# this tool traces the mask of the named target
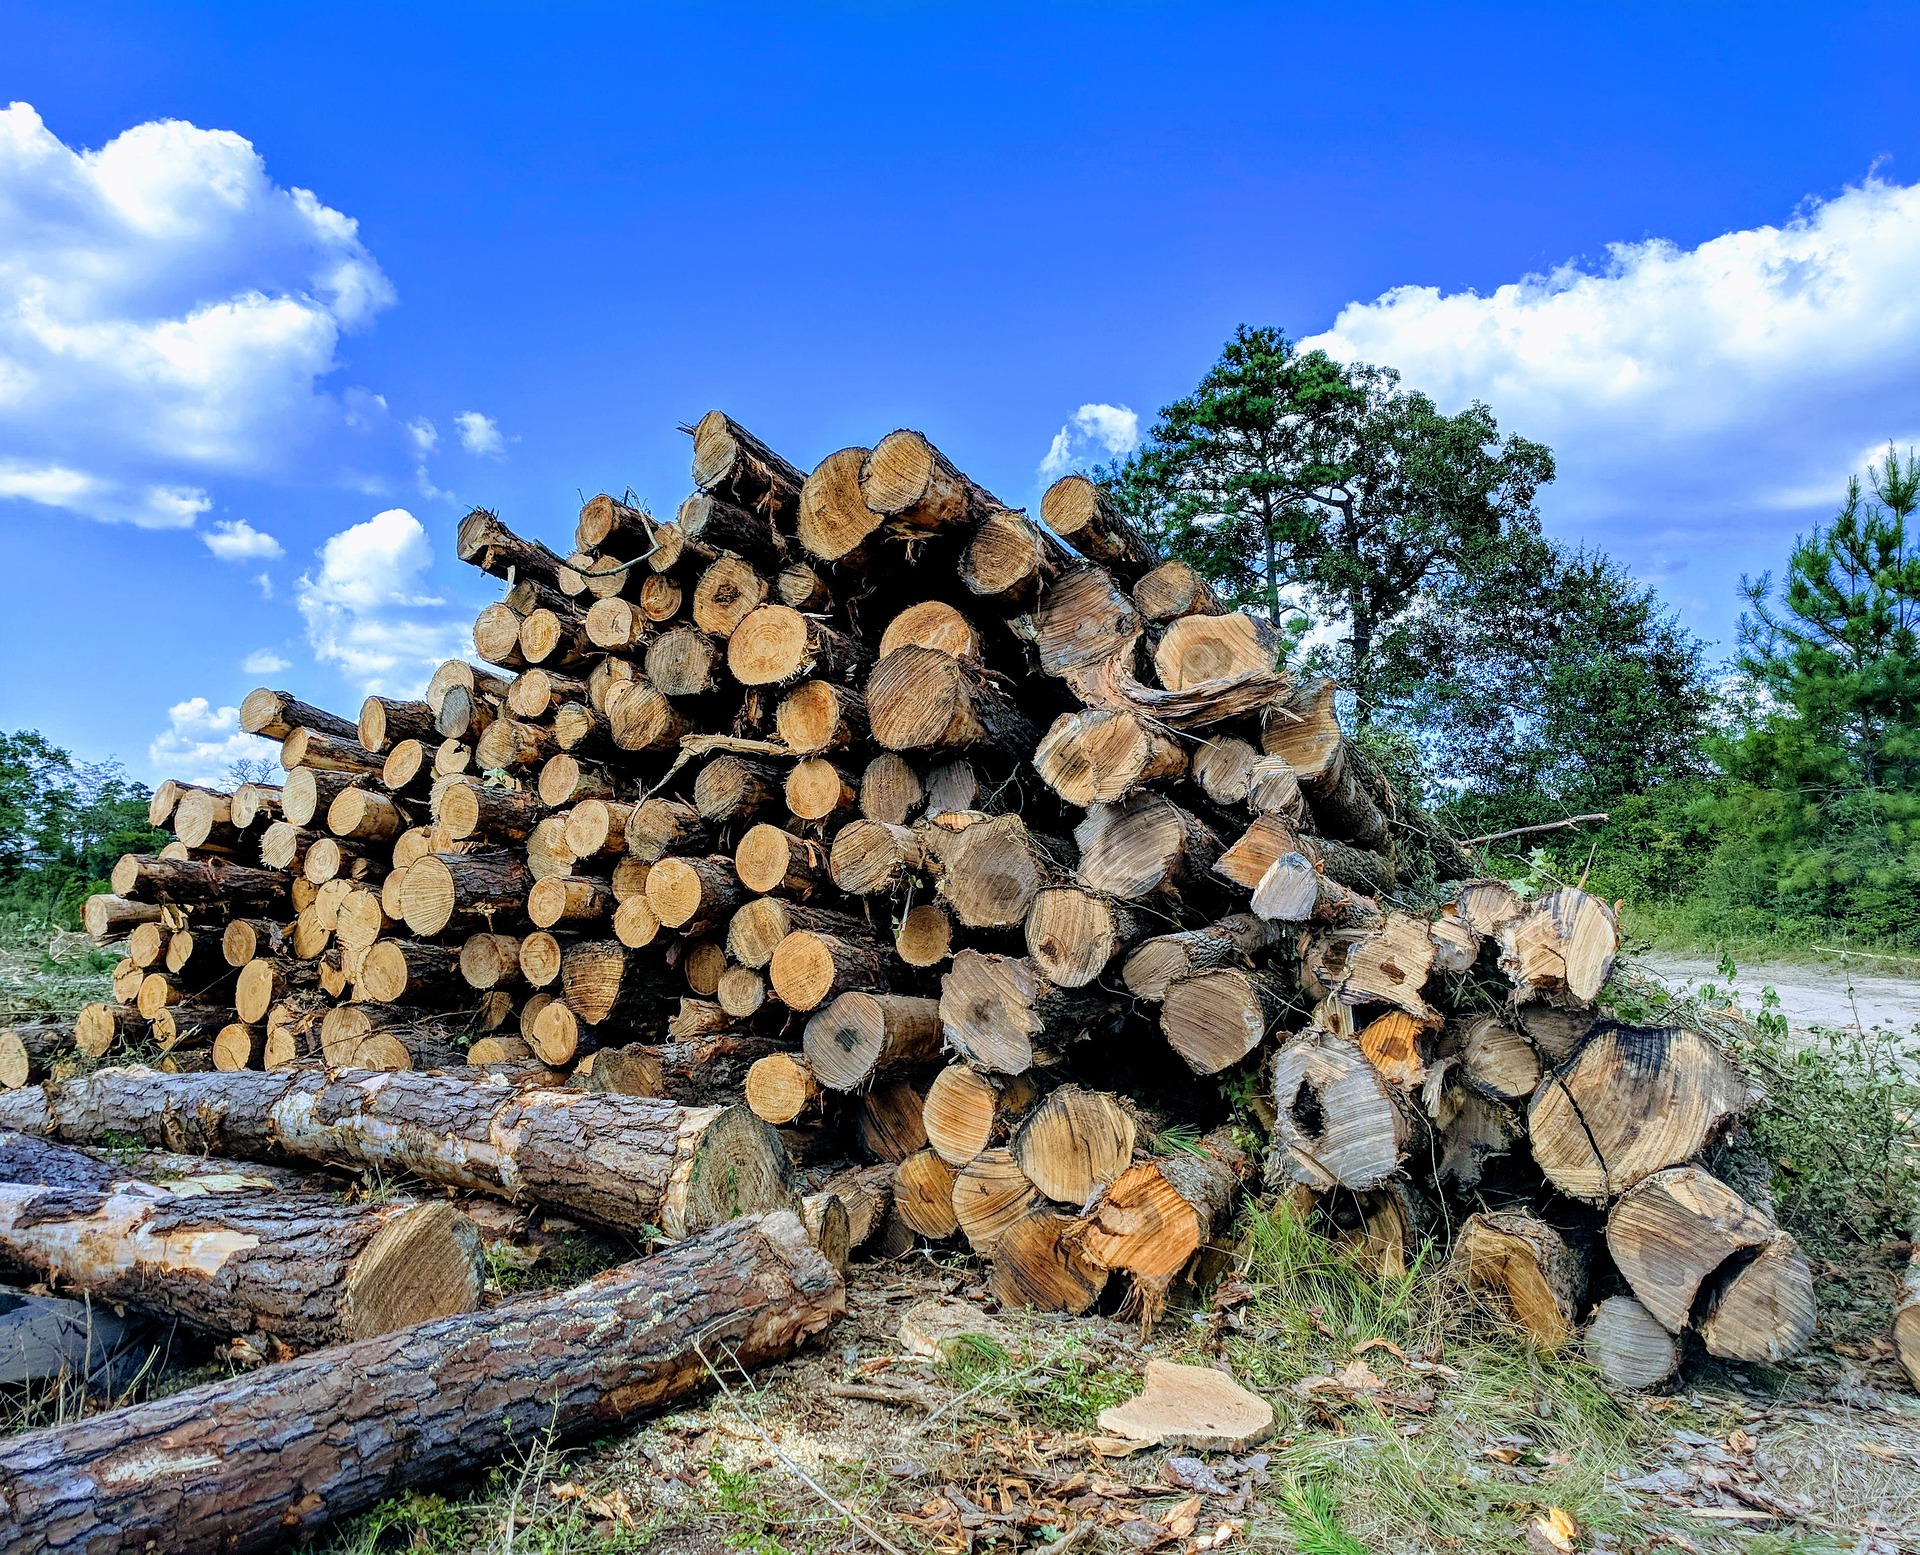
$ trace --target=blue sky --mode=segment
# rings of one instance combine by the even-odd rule
[[[351,713],[367,689],[411,690],[490,592],[451,560],[452,522],[475,501],[558,543],[585,493],[630,486],[661,508],[687,491],[684,422],[719,404],[802,464],[902,424],[921,427],[1005,501],[1033,503],[1050,450],[1098,458],[1202,372],[1237,322],[1268,323],[1402,370],[1450,404],[1487,397],[1504,425],[1552,443],[1564,474],[1544,505],[1555,532],[1603,545],[1655,583],[1707,638],[1730,639],[1738,573],[1772,566],[1877,443],[1920,438],[1920,12],[1899,7],[1347,7],[1337,16],[1275,7],[110,6],[0,4],[0,161],[0,526],[14,573],[0,617],[0,727],[35,726],[89,758],[117,754],[142,776],[218,769],[237,746],[226,710],[264,678]]]

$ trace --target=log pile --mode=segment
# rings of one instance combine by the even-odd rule
[[[1153,1321],[1249,1192],[1288,1193],[1380,1268],[1405,1268],[1440,1225],[1456,1226],[1455,1269],[1543,1343],[1582,1333],[1610,1377],[1643,1386],[1669,1376],[1688,1342],[1736,1359],[1779,1359],[1808,1337],[1811,1276],[1792,1238],[1712,1171],[1754,1090],[1696,1033],[1615,1026],[1595,1010],[1619,940],[1613,907],[1571,886],[1523,901],[1386,781],[1340,727],[1333,684],[1286,673],[1266,623],[1225,607],[1192,568],[1160,557],[1084,476],[1055,483],[1034,519],[999,502],[918,432],[898,431],[800,470],[718,411],[693,426],[693,492],[669,520],[607,494],[584,504],[566,555],[476,509],[459,525],[458,554],[504,587],[474,623],[475,659],[443,664],[416,701],[369,697],[355,723],[268,688],[245,699],[243,726],[280,742],[285,782],[224,792],[165,784],[151,813],[179,839],[159,856],[124,858],[86,923],[125,950],[112,1003],[86,1009],[72,1039],[89,1060],[148,1059],[0,1101],[0,1124],[82,1145],[116,1135],[258,1159],[403,1166],[430,1181],[544,1204],[597,1224],[686,1236],[736,1215],[793,1208],[830,1256],[927,1240],[970,1247],[1002,1301],[1076,1313],[1103,1302]],[[58,1045],[37,1031],[0,1050],[0,1081],[44,1078]]]

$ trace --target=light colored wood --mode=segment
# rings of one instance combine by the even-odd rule
[[[1537,1345],[1552,1348],[1571,1338],[1586,1285],[1584,1264],[1562,1234],[1534,1215],[1517,1211],[1473,1214],[1461,1229],[1453,1253],[1453,1267],[1466,1285],[1496,1294],[1506,1315]]]

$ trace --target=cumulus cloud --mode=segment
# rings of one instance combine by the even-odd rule
[[[291,667],[290,661],[272,649],[263,648],[247,655],[241,666],[244,673],[251,675],[273,675]]]
[[[273,535],[255,529],[243,519],[217,522],[210,531],[203,532],[202,539],[212,553],[221,560],[234,562],[277,559],[285,555],[283,546]]]
[[[319,569],[301,575],[294,595],[316,658],[334,664],[368,694],[404,695],[417,692],[437,664],[471,646],[467,628],[450,614],[445,601],[428,590],[424,579],[433,559],[426,531],[410,511],[388,509],[329,538],[318,552]]]
[[[1712,557],[1714,577],[1687,581],[1697,591],[1731,596],[1729,568],[1777,565],[1787,536],[1836,507],[1848,475],[1891,438],[1904,444],[1920,432],[1920,189],[1869,179],[1781,224],[1731,232],[1687,250],[1661,240],[1612,245],[1604,265],[1569,264],[1479,294],[1408,285],[1341,310],[1331,331],[1301,342],[1341,358],[1392,366],[1451,410],[1477,397],[1491,404],[1504,426],[1552,445],[1561,473],[1547,503],[1556,525],[1620,550],[1650,575],[1674,578],[1693,556]]]
[[[1053,478],[1103,455],[1110,457],[1124,455],[1139,445],[1139,415],[1128,407],[1091,402],[1082,406],[1054,437],[1040,467],[1042,476]]]
[[[218,474],[272,475],[331,437],[349,438],[342,402],[317,386],[334,367],[341,333],[367,326],[395,294],[349,218],[306,191],[275,185],[253,145],[238,135],[171,120],[141,124],[92,151],[63,144],[29,105],[17,102],[0,113],[0,346],[0,436],[12,456],[0,478],[0,497],[145,527],[188,527],[210,504],[204,484]]]
[[[475,410],[458,414],[454,419],[462,446],[470,453],[478,456],[497,458],[505,456],[505,440],[495,420]]]
[[[182,779],[209,782],[219,782],[235,761],[271,758],[277,753],[274,742],[240,731],[238,707],[213,707],[207,698],[195,696],[169,708],[169,726],[155,737],[149,747],[149,760],[155,769]]]

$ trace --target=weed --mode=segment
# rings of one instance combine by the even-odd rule
[[[1333,1500],[1325,1487],[1317,1483],[1295,1481],[1282,1486],[1277,1497],[1300,1555],[1368,1555],[1367,1549],[1341,1526]]]
[[[751,1471],[727,1469],[717,1458],[708,1465],[708,1477],[715,1490],[720,1510],[732,1524],[721,1537],[725,1547],[752,1555],[791,1555],[790,1546],[776,1536],[776,1530],[786,1531],[792,1521],[761,1484],[760,1477]]]
[[[1115,1367],[1072,1331],[1055,1329],[1034,1337],[1035,1349],[1017,1356],[986,1335],[965,1335],[948,1348],[938,1367],[944,1381],[961,1392],[1010,1404],[1035,1423],[1054,1429],[1092,1429],[1101,1411],[1125,1400],[1138,1390],[1137,1379],[1130,1370]]]

